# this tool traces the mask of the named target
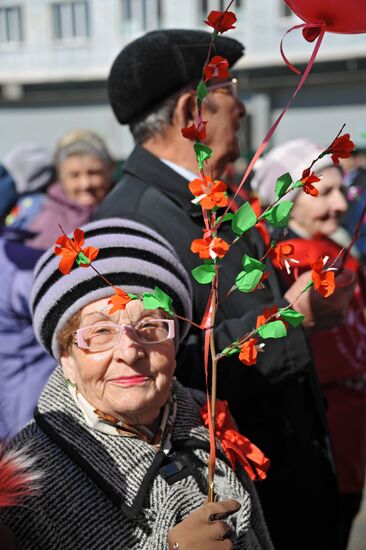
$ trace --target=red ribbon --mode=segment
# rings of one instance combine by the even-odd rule
[[[215,435],[221,442],[222,447],[227,457],[230,461],[233,469],[235,472],[237,460],[242,466],[252,480],[258,479],[262,480],[266,478],[266,473],[270,465],[269,459],[263,454],[261,450],[257,447],[248,439],[237,431],[234,421],[231,415],[226,401],[216,400],[216,418]],[[209,426],[209,419],[207,403],[201,409],[200,414],[205,426]]]
[[[293,30],[301,28],[304,29],[318,27],[321,29],[309,61],[301,78],[297,86],[290,99],[267,133],[254,155],[248,166],[244,175],[236,191],[220,220],[216,225],[214,229],[217,232],[225,216],[230,209],[232,204],[246,181],[260,155],[262,154],[280,122],[305,82],[314,63],[326,30],[326,27],[324,23],[315,24],[307,23],[308,24],[297,25],[288,30],[285,34],[287,34]],[[294,68],[284,55],[281,42],[281,53],[284,60],[291,70],[300,75],[298,69]]]

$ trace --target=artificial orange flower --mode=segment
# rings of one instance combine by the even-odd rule
[[[290,244],[284,243],[279,243],[275,245],[272,251],[273,260],[277,267],[282,270],[284,267],[289,275],[291,272],[291,263],[295,264],[299,264],[299,261],[291,257],[294,252],[294,246]]]
[[[191,192],[196,198],[191,202],[198,203],[203,207],[210,210],[216,207],[224,207],[228,205],[227,188],[226,183],[220,180],[212,180],[212,178],[205,175],[203,179],[194,179],[189,184],[189,188]]]
[[[256,363],[258,352],[256,345],[257,345],[258,341],[256,338],[252,338],[247,341],[241,346],[239,356],[239,360],[243,363],[249,366],[253,365]]]
[[[256,329],[265,324],[270,317],[278,312],[278,306],[273,306],[273,307],[269,309],[266,306],[265,308],[262,315],[258,315],[257,317],[256,324]]]
[[[181,129],[182,136],[185,138],[192,140],[198,140],[202,142],[206,139],[206,128],[207,121],[199,121],[198,124],[193,123],[191,126],[184,128]]]
[[[312,184],[320,181],[319,177],[315,176],[314,172],[309,173],[309,169],[306,169],[303,173],[300,181],[301,181],[303,185],[302,188],[304,192],[312,196],[318,196],[319,192]]]
[[[131,300],[130,296],[124,291],[118,287],[114,287],[115,293],[110,299],[107,303],[112,306],[108,313],[110,314],[115,313],[115,312],[120,310],[124,310],[126,306]]]
[[[84,241],[84,231],[78,228],[74,230],[74,240],[70,239],[67,235],[63,235],[58,238],[55,244],[54,253],[61,256],[59,267],[60,272],[65,275],[70,273],[75,261],[82,267],[88,267],[97,256],[99,252],[98,248],[87,246],[89,247],[82,248]]]
[[[234,13],[229,11],[214,11],[214,10],[210,12],[206,21],[204,21],[207,25],[213,27],[217,32],[222,34],[228,30],[236,28],[232,25],[237,21],[237,19]]]
[[[333,162],[337,165],[339,164],[339,158],[347,158],[351,156],[351,152],[355,149],[355,145],[350,139],[350,135],[351,134],[347,133],[339,137],[334,140],[330,147],[332,155],[331,156]]]
[[[334,271],[327,270],[323,271],[324,267],[324,261],[320,256],[311,266],[312,270],[311,275],[315,290],[322,296],[326,298],[330,296],[334,292],[335,286],[335,276]]]
[[[216,56],[212,57],[208,64],[204,68],[205,81],[213,78],[222,79],[229,79],[229,63],[227,59],[221,56]]]
[[[201,239],[196,239],[192,242],[191,247],[191,251],[198,254],[201,259],[215,259],[216,257],[223,258],[229,249],[229,245],[222,239],[218,237],[212,238],[208,237]]]

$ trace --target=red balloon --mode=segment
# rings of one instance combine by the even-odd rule
[[[326,25],[326,30],[331,32],[351,34],[362,33],[366,32],[366,0],[284,0],[291,10],[302,19],[305,23],[319,23],[324,22]]]

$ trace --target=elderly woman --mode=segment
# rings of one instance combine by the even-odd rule
[[[60,232],[59,223],[67,233],[90,221],[96,208],[111,189],[114,164],[113,160],[104,141],[96,134],[87,130],[78,130],[70,132],[60,139],[57,145],[55,153],[55,165],[57,173],[57,182],[51,185],[47,190],[47,195],[41,210],[27,227],[31,231],[36,233],[35,237],[29,238],[26,243],[35,248],[46,250],[55,241]]]
[[[186,318],[191,314],[190,282],[171,246],[151,229],[131,221],[112,219],[85,225],[85,244],[100,250],[92,265],[83,269],[75,265],[69,275],[62,275],[59,269],[60,258],[49,249],[36,265],[32,304],[36,334],[42,345],[60,362],[39,400],[34,421],[15,437],[10,446],[26,446],[37,460],[36,467],[43,472],[39,493],[25,501],[21,508],[3,510],[1,518],[16,536],[22,550],[79,549],[140,549],[159,550],[169,548],[182,550],[267,549],[272,547],[252,482],[239,462],[235,474],[219,447],[215,488],[220,502],[204,504],[207,488],[208,432],[201,419],[200,409],[205,399],[203,394],[185,389],[174,379],[175,357],[179,342],[186,334],[186,323],[171,317],[165,295],[172,297],[175,315]],[[237,512],[226,524],[220,520],[233,512]],[[156,294],[156,286],[165,294]],[[131,301],[125,292],[133,294]]]
[[[346,272],[353,272],[357,281],[350,303],[338,326],[332,329],[310,334],[315,361],[322,389],[328,404],[327,417],[335,455],[338,481],[341,497],[341,548],[346,549],[352,522],[360,507],[365,479],[366,459],[366,321],[364,312],[366,304],[366,286],[361,267],[356,259],[349,255],[345,263]],[[315,174],[322,179],[313,185],[318,189],[318,196],[311,196],[298,188],[289,198],[294,201],[287,235],[276,235],[282,240],[281,245],[290,245],[287,251],[291,257],[287,259],[289,272],[281,264],[284,285],[289,287],[297,276],[299,285],[285,295],[291,303],[305,285],[304,281],[309,279],[311,264],[320,257],[326,259],[325,268],[329,267],[341,251],[341,247],[332,239],[347,208],[343,187],[343,173],[341,168],[333,164],[329,156],[325,156],[314,165]],[[252,183],[264,205],[271,204],[274,199],[274,181],[288,171],[295,182],[301,177],[302,172],[322,152],[321,148],[311,141],[302,139],[291,141],[273,149],[264,159],[257,171]],[[337,275],[336,286],[342,282]]]

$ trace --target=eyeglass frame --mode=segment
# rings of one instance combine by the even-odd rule
[[[174,338],[175,336],[175,323],[174,319],[165,319],[161,318],[157,319],[147,319],[145,322],[155,322],[162,321],[168,324],[168,335],[164,340],[160,340],[156,342],[146,342],[139,340],[134,327],[144,322],[144,320],[141,320],[135,323],[128,324],[110,323],[101,323],[97,325],[92,325],[84,327],[81,327],[74,332],[76,336],[76,342],[73,343],[79,348],[88,350],[91,353],[96,353],[100,351],[106,351],[119,345],[121,338],[122,332],[127,331],[133,334],[132,339],[136,342],[142,345],[152,345],[161,343]],[[87,329],[97,326],[102,326],[105,324],[113,325],[118,328],[118,337],[115,343],[105,348],[93,351],[87,346],[82,333]]]
[[[233,91],[233,95],[238,98],[238,82],[237,78],[234,77],[229,80],[210,85],[207,85],[207,91],[209,92],[213,90],[226,87],[230,87]]]

